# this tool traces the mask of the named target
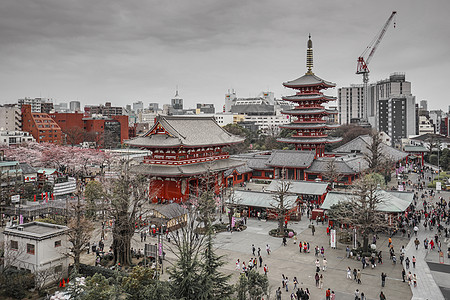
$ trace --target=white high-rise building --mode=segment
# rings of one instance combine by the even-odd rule
[[[134,102],[133,105],[133,110],[136,114],[137,113],[141,111],[143,111],[144,105],[142,101],[136,101],[138,102]]]
[[[69,103],[70,111],[75,112],[80,112],[81,110],[81,105],[80,101],[70,101]]]
[[[22,99],[17,100],[20,106],[20,108],[23,104],[27,104],[31,105],[31,111],[34,112],[41,112],[42,102],[46,102],[49,100],[44,98],[39,97],[37,98],[30,98],[26,97]]]
[[[390,136],[393,143],[402,137],[415,134],[416,122],[415,98],[411,93],[411,83],[405,80],[405,73],[392,73],[389,78],[369,85],[367,99],[367,118],[372,127],[385,132]],[[349,87],[343,87],[338,90],[339,124],[359,123],[362,118],[365,110],[363,98],[363,85],[352,85]]]
[[[0,130],[11,131],[20,131],[21,129],[21,110],[18,105],[14,104],[5,104],[7,105],[0,106]]]

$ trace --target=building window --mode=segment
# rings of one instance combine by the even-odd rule
[[[59,266],[55,266],[54,271],[54,273],[59,274],[57,273],[62,273],[62,265],[57,265]]]
[[[34,255],[35,253],[35,245],[31,244],[27,244],[27,254],[30,254]]]
[[[60,247],[61,245],[61,240],[57,240],[59,241],[55,241],[54,246],[56,247]]]
[[[18,250],[18,241],[11,241],[10,246],[12,251],[13,250]]]

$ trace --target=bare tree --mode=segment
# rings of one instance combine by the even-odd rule
[[[49,268],[39,270],[34,273],[35,277],[35,286],[38,291],[42,290],[43,288],[52,283],[60,281],[63,277],[62,270],[60,271],[56,270],[55,267],[47,267]]]
[[[368,153],[364,155],[365,160],[367,161],[369,165],[369,169],[373,172],[378,172],[380,165],[384,158],[384,154],[382,152],[382,141],[380,133],[376,131],[372,131],[370,135],[371,139],[371,143],[367,146],[368,152]]]
[[[66,136],[66,143],[72,146],[73,148],[73,146],[82,142],[83,142],[84,138],[86,133],[85,130],[80,127],[71,127],[67,129],[64,132]]]
[[[78,273],[79,272],[80,262],[80,257],[83,250],[85,250],[86,245],[90,240],[93,228],[92,222],[85,216],[85,206],[81,203],[80,196],[81,192],[79,188],[76,193],[77,201],[72,207],[72,213],[70,218],[68,221],[69,232],[68,233],[68,239],[71,244],[69,247],[68,255],[74,259],[74,267]]]
[[[232,225],[231,227],[232,221],[232,219],[234,215],[236,210],[239,206],[242,200],[235,195],[234,191],[232,191],[229,198],[228,199],[227,206],[229,210],[228,214],[228,218],[230,229],[231,230],[233,230]]]
[[[332,186],[333,189],[335,184],[336,183],[340,181],[343,175],[340,173],[335,161],[335,159],[330,159],[327,163],[326,170],[324,173],[325,180],[330,182]]]
[[[108,210],[110,217],[114,220],[114,224],[112,232],[113,236],[113,241],[112,245],[114,256],[114,263],[119,263],[122,265],[131,265],[131,240],[134,234],[135,228],[135,224],[144,213],[143,205],[145,204],[149,196],[148,185],[148,181],[145,176],[132,174],[129,170],[128,162],[125,162],[121,173],[118,178],[113,178],[106,182],[105,195],[105,199],[109,204]]]
[[[284,222],[286,218],[290,215],[290,211],[295,203],[294,203],[288,198],[293,197],[289,192],[290,186],[291,186],[291,182],[284,179],[284,169],[283,172],[283,178],[278,181],[277,191],[273,195],[274,204],[271,204],[271,206],[275,211],[277,215],[278,228],[277,230],[279,235],[284,235]]]
[[[386,230],[389,226],[384,213],[378,210],[379,206],[384,203],[385,200],[380,192],[379,187],[383,182],[380,174],[372,173],[361,178],[355,182],[353,193],[348,202],[342,202],[336,205],[332,206],[328,213],[329,217],[337,223],[349,225],[357,229],[363,237],[363,250],[368,251],[368,242],[369,234],[379,232]]]

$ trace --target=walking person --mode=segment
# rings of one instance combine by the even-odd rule
[[[358,269],[357,274],[357,283],[360,284],[361,284],[361,273],[360,269]]]
[[[417,277],[415,273],[413,276],[413,279],[414,287],[417,287]]]
[[[286,292],[288,292],[288,286],[289,280],[287,276],[285,279],[284,287],[285,285]]]
[[[347,277],[346,278],[351,280],[352,278],[352,271],[350,267],[348,267],[347,272]]]
[[[414,255],[412,259],[413,268],[415,268],[416,263],[416,259]]]
[[[323,271],[325,272],[327,268],[327,261],[325,257],[323,259]]]
[[[316,287],[320,288],[319,287],[319,283],[320,277],[318,273],[316,271],[315,277],[315,279]]]
[[[277,300],[281,300],[281,296],[282,294],[281,289],[279,286],[278,289],[276,291],[276,298]]]
[[[386,298],[383,292],[381,290],[379,298],[381,300],[386,300]]]
[[[326,300],[332,300],[330,299],[331,297],[331,291],[329,287],[326,291]]]
[[[296,277],[294,275],[293,282],[294,286],[293,290],[295,291],[297,288],[298,281]]]
[[[315,266],[316,264],[316,272],[320,272],[320,263],[319,259],[316,259]]]
[[[264,270],[265,275],[267,275],[268,269],[267,265],[265,263]]]
[[[322,289],[323,285],[324,278],[322,273],[321,275],[320,273],[319,280],[319,289]]]
[[[407,271],[409,268],[410,261],[408,256],[405,261],[405,264]]]
[[[252,253],[254,257],[255,255],[255,253],[256,249],[253,243],[252,245]]]
[[[382,287],[385,287],[386,276],[388,276],[386,274],[382,272],[381,275]]]
[[[405,281],[406,273],[405,269],[402,269],[402,279],[404,283]]]
[[[270,255],[271,249],[270,250],[270,245],[268,244],[266,244],[266,250],[268,255]]]

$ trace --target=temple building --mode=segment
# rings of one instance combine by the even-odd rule
[[[297,90],[295,95],[283,97],[283,100],[295,103],[295,108],[281,112],[290,116],[293,121],[289,124],[283,125],[279,127],[295,130],[297,132],[290,137],[277,139],[280,142],[295,144],[297,150],[315,151],[316,158],[324,155],[326,144],[331,143],[339,142],[342,138],[333,138],[328,136],[327,130],[337,128],[339,125],[329,123],[327,115],[337,114],[337,110],[326,109],[323,104],[337,99],[335,97],[327,96],[322,93],[321,90],[334,87],[337,84],[321,79],[312,72],[313,62],[313,53],[311,35],[307,43],[307,60],[306,62],[307,70],[306,74],[294,80],[283,83],[285,87]]]
[[[154,125],[149,131],[142,136],[125,141],[129,146],[142,148],[150,150],[151,154],[145,157],[142,164],[133,167],[132,171],[138,174],[144,174],[150,178],[150,187],[149,198],[154,202],[161,202],[170,201],[181,202],[193,197],[198,197],[202,190],[208,189],[217,195],[221,193],[226,184],[224,171],[243,165],[242,161],[231,159],[224,148],[231,145],[243,142],[244,139],[233,135],[227,132],[216,123],[213,117],[183,116],[158,116]]]

